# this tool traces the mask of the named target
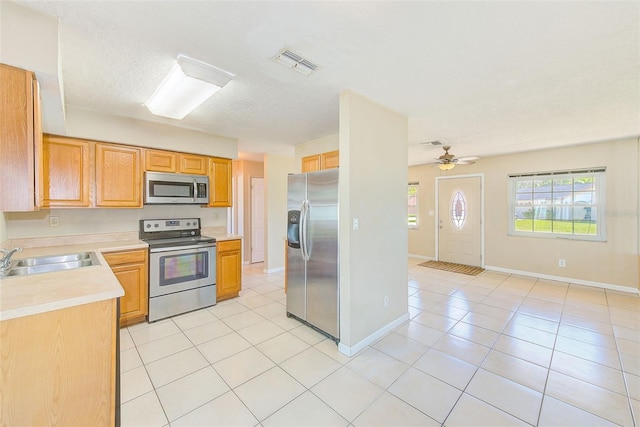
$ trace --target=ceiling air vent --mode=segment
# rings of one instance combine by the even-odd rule
[[[318,67],[318,65],[288,49],[284,49],[273,59],[277,62],[300,73],[305,75],[309,75],[315,71]]]
[[[439,146],[443,143],[437,140],[436,140],[434,141],[422,142],[419,144],[426,146]]]

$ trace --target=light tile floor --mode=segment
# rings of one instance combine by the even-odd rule
[[[409,321],[350,359],[338,352],[335,343],[297,321],[286,317],[282,274],[263,274],[261,264],[244,267],[242,296],[212,307],[155,323],[135,325],[121,330],[121,409],[123,426],[510,426],[632,426],[640,421],[640,298],[629,294],[492,272],[473,277],[416,266],[421,261],[409,259]]]

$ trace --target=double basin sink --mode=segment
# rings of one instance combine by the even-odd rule
[[[13,260],[11,269],[2,275],[9,277],[12,276],[20,276],[59,271],[68,270],[91,266],[101,265],[95,253],[96,252],[80,252],[71,254],[37,257]]]

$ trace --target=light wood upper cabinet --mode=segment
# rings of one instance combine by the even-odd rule
[[[145,171],[166,172],[176,172],[177,168],[178,158],[177,153],[165,151],[145,149]]]
[[[320,154],[316,154],[309,156],[303,157],[301,161],[302,162],[301,169],[303,173],[307,172],[311,172],[315,171],[320,170],[321,166],[320,158]]]
[[[136,323],[143,322],[148,314],[148,252],[146,249],[123,251],[102,254],[118,279],[125,292],[124,296],[120,298],[120,326],[123,327]]]
[[[208,158],[204,156],[197,155],[191,154],[179,153],[179,173],[191,174],[206,175],[208,167]]]
[[[312,155],[301,158],[301,170],[303,173],[340,167],[339,166],[339,149],[334,151],[326,152]]]
[[[209,160],[210,199],[209,204],[210,207],[232,207],[232,187],[231,183],[232,171],[232,161],[229,159],[211,157]]]
[[[43,141],[43,173],[45,185],[43,189],[43,207],[90,207],[90,175],[90,162],[92,145],[89,141],[69,138],[63,138],[45,134]]]
[[[206,175],[208,166],[208,157],[199,155],[159,150],[145,149],[145,171],[192,174]]]
[[[96,143],[95,149],[96,163],[96,207],[129,207],[138,208],[142,207],[142,196],[141,148],[102,143]]]
[[[0,63],[0,178],[4,189],[0,193],[0,211],[30,211],[37,210],[41,204],[43,179],[42,174],[42,141],[39,87],[34,73],[6,65]]]
[[[321,169],[323,170],[328,169],[335,168],[339,167],[339,150],[329,152],[321,153],[320,158],[321,156]]]
[[[228,241],[221,241],[217,242],[216,279],[216,289],[217,293],[216,297],[217,301],[220,301],[238,296],[241,289],[241,265],[242,261],[241,252],[241,240],[230,240]]]

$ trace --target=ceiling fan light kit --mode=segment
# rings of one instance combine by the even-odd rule
[[[437,158],[437,164],[440,170],[446,171],[454,168],[458,164],[462,165],[471,164],[476,163],[474,162],[480,158],[476,156],[470,157],[456,158],[455,155],[449,153],[449,149],[451,149],[451,146],[442,146],[445,153]],[[435,145],[436,144],[428,143],[431,145]]]

